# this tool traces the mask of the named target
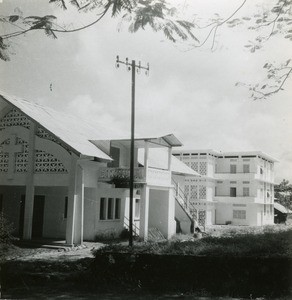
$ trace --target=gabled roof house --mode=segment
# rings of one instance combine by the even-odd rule
[[[85,121],[56,110],[0,92],[0,206],[5,217],[13,223],[17,233],[22,239],[58,238],[66,240],[66,244],[80,244],[85,240],[94,240],[97,235],[118,234],[129,225],[129,191],[127,183],[129,175],[130,139],[114,139],[114,129],[93,126]],[[184,184],[185,177],[196,177],[201,176],[172,155],[172,148],[182,146],[181,142],[172,134],[154,137],[140,137],[135,140],[135,197],[133,205],[135,233],[147,241],[151,228],[158,230],[168,239],[175,234],[178,226],[188,231],[192,220],[186,204],[178,192],[179,186]]]

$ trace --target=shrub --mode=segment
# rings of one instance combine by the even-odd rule
[[[0,213],[0,243],[1,245],[6,244],[11,244],[13,238],[12,233],[14,229],[14,228],[13,224],[8,221],[4,216],[3,213]]]
[[[129,230],[126,228],[124,228],[121,232],[119,236],[121,238],[119,239],[125,240],[123,239],[128,239],[129,237]]]

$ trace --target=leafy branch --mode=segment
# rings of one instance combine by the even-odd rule
[[[267,79],[265,83],[261,84],[257,83],[258,84],[247,84],[238,82],[234,85],[239,86],[237,85],[247,86],[251,92],[251,96],[250,97],[254,100],[266,99],[270,96],[277,93],[282,90],[284,90],[283,86],[289,77],[292,73],[292,66],[290,65],[291,59],[289,59],[279,67],[276,66],[271,63],[267,63],[262,67],[267,70]]]
[[[47,36],[56,39],[58,33],[70,33],[84,30],[98,23],[106,14],[110,12],[112,17],[115,17],[122,13],[124,14],[122,18],[130,21],[129,32],[135,32],[144,28],[149,25],[155,32],[162,31],[166,38],[175,43],[178,39],[185,40],[189,38],[199,43],[199,41],[192,32],[194,25],[190,22],[177,18],[175,9],[167,4],[166,0],[151,0],[147,1],[141,0],[55,0],[49,0],[49,3],[53,3],[59,7],[66,11],[70,4],[80,12],[86,12],[91,11],[95,13],[96,19],[86,25],[70,29],[58,25],[56,16],[48,15],[42,17],[38,16],[33,16],[23,17],[20,15],[5,16],[0,18],[0,22],[8,24],[19,29],[9,33],[0,35],[0,59],[5,60],[10,60],[7,52],[11,41],[15,38],[36,30],[40,31],[44,31]]]

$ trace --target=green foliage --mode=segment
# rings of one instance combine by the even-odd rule
[[[120,188],[124,188],[129,187],[130,178],[129,178],[128,174],[120,173],[116,173],[112,178],[110,182],[111,183],[115,185],[115,187]]]
[[[2,245],[6,245],[11,244],[11,243],[13,239],[12,233],[14,229],[13,224],[7,221],[8,220],[4,217],[3,213],[0,213],[0,244]]]
[[[105,15],[109,14],[113,17],[122,16],[122,20],[129,23],[129,31],[134,33],[139,30],[143,30],[147,27],[152,28],[155,32],[160,31],[164,34],[166,38],[173,42],[190,39],[196,42],[199,42],[193,33],[194,24],[186,20],[182,20],[176,16],[176,9],[172,7],[164,0],[151,0],[147,1],[141,0],[50,0],[48,2],[56,5],[63,10],[67,10],[70,5],[81,13],[86,13],[90,11],[96,13],[97,17],[94,21],[83,26],[71,29],[67,29],[65,24],[61,26],[56,17],[52,15],[40,16],[31,16],[23,17],[21,12],[17,15],[4,16],[0,18],[0,22],[5,23],[5,25],[11,25],[12,31],[8,30],[9,33],[0,35],[0,59],[7,61],[9,58],[7,51],[10,45],[10,41],[14,38],[34,30],[41,30],[48,36],[57,39],[57,34],[64,33],[73,32],[85,29],[99,22]]]
[[[287,180],[283,179],[283,180],[279,185],[275,185],[274,189],[275,195],[275,197],[278,201],[281,204],[285,207],[292,210],[292,185],[288,183],[290,182]]]
[[[109,230],[104,232],[96,234],[95,237],[94,241],[97,242],[113,242],[118,240],[119,238],[120,233],[115,230]]]
[[[162,254],[190,255],[201,256],[216,256],[249,257],[292,257],[292,229],[279,231],[278,227],[272,226],[267,226],[259,233],[253,233],[252,230],[248,231],[242,231],[239,235],[236,230],[231,231],[228,233],[219,237],[217,236],[207,236],[197,240],[189,241],[174,240],[160,243],[137,243],[132,247],[119,245],[111,245],[97,250],[95,254],[102,253],[114,252],[139,254],[139,253]]]

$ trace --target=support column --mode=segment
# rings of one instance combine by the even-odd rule
[[[149,142],[147,141],[145,141],[144,157],[144,172],[145,180],[147,183],[148,164],[149,166]]]
[[[74,244],[79,244],[80,246],[83,242],[83,238],[84,218],[84,172],[80,165],[77,166],[76,185],[76,196],[77,194],[76,200],[75,215],[76,213],[74,228]]]
[[[141,202],[140,221],[140,237],[145,241],[147,241],[148,237],[148,232],[149,212],[149,187],[146,185],[145,184],[143,188],[142,189],[141,198]]]
[[[83,240],[83,227],[84,205],[84,181],[83,170],[79,164],[78,166],[78,158],[72,153],[71,163],[70,176],[70,180],[68,188],[68,208],[66,228],[66,243],[70,245],[77,244],[82,244]]]
[[[168,149],[168,170],[171,171],[172,156],[172,149],[170,146]]]
[[[176,233],[175,214],[175,198],[173,194],[173,189],[169,189],[168,192],[168,205],[167,210],[168,208],[167,217],[167,234],[166,238],[169,239]]]
[[[30,121],[30,128],[28,146],[28,161],[26,179],[26,188],[25,199],[24,220],[23,235],[23,239],[30,240],[31,240],[32,236],[32,223],[33,217],[34,195],[35,191],[34,184],[34,174],[35,152],[35,135],[36,127],[34,123]]]

